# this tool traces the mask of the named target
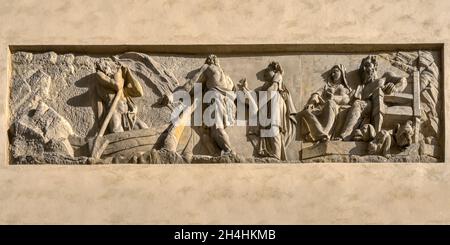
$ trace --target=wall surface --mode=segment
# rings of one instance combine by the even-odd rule
[[[175,224],[186,223],[191,224],[236,223],[240,224],[267,223],[285,224],[362,223],[366,224],[431,223],[450,223],[450,156],[445,153],[445,164],[297,164],[169,165],[35,166],[8,166],[7,151],[8,99],[9,45],[134,45],[157,44],[371,44],[405,44],[444,43],[443,71],[444,99],[448,97],[450,26],[450,2],[446,0],[434,1],[390,1],[386,0],[298,1],[229,1],[202,0],[194,1],[94,0],[66,1],[56,0],[40,1],[30,0],[14,1],[0,0],[0,91],[0,133],[0,223],[15,224],[63,223],[68,224]],[[444,100],[446,126],[449,120],[449,101]],[[445,140],[447,148],[450,140],[447,130]]]

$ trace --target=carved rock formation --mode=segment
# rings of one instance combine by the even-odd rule
[[[73,133],[70,123],[44,102],[49,97],[51,85],[51,77],[41,70],[37,70],[27,80],[21,79],[12,85],[10,103],[12,104],[13,118],[10,130],[11,142],[11,149],[12,157],[17,160],[17,163],[63,163],[75,164],[86,163],[87,158],[75,159],[73,149],[68,139]],[[22,59],[31,62],[32,56],[22,55]],[[48,58],[54,57],[50,55]]]
[[[86,157],[74,158],[74,151],[68,139],[73,133],[72,126],[53,109],[47,106],[44,102],[40,102],[36,109],[31,110],[16,121],[11,129],[12,139],[12,157],[16,159],[18,163],[49,163],[72,164],[79,164],[86,163],[88,159]]]

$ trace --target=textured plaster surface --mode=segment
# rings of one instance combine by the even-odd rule
[[[157,165],[145,166],[131,165],[109,166],[9,166],[7,157],[8,83],[8,45],[111,45],[168,44],[314,44],[441,43],[445,44],[443,62],[444,98],[448,98],[450,25],[450,2],[445,0],[437,1],[361,1],[357,0],[339,1],[269,1],[130,1],[63,1],[59,0],[37,1],[12,1],[0,0],[0,7],[0,124],[2,135],[0,141],[0,223],[57,223],[74,224],[89,223],[126,224],[235,223],[243,224],[262,223],[293,224],[302,223],[416,223],[450,223],[450,165],[449,153],[443,164],[323,164],[251,165]],[[445,100],[445,125],[449,120],[448,113],[450,104]],[[449,146],[447,130],[445,146]]]

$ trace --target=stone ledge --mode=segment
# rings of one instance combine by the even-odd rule
[[[301,152],[300,150],[300,155],[302,160],[321,156],[332,155],[362,155],[367,154],[367,150],[368,142],[340,141],[328,141],[314,144],[310,143],[304,143]]]
[[[318,157],[331,156],[331,155],[340,156],[371,156],[375,157],[377,155],[367,155],[368,142],[346,141],[326,141],[328,142],[312,143],[304,142],[302,148],[299,153],[301,160],[306,160]],[[439,159],[440,151],[440,147],[435,145],[427,144],[423,144],[421,147],[420,144],[414,144],[404,149],[400,149],[396,147],[392,148],[390,153],[394,153],[396,156],[403,157],[411,157],[421,155]]]

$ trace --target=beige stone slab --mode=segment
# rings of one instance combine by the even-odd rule
[[[385,95],[384,98],[384,102],[387,103],[392,103],[404,105],[408,105],[412,106],[413,99],[413,95],[411,94],[397,93],[399,94],[391,95]]]
[[[326,223],[353,224],[357,223],[372,224],[450,224],[449,202],[450,157],[447,153],[443,164],[322,164],[270,165],[173,165],[143,166],[133,165],[111,166],[9,166],[7,156],[8,148],[6,132],[8,116],[9,45],[72,45],[219,44],[310,44],[309,48],[322,44],[332,49],[334,44],[346,44],[344,49],[350,50],[357,44],[420,44],[445,43],[443,55],[444,127],[445,140],[441,145],[448,147],[449,97],[449,84],[450,0],[426,1],[413,0],[393,1],[389,0],[297,1],[242,1],[238,0],[224,1],[206,0],[186,1],[166,0],[143,1],[82,0],[78,1],[58,0],[0,0],[0,7],[0,110],[0,131],[2,135],[0,142],[0,223],[19,224],[27,223],[106,224],[130,224],[231,223],[322,224]],[[126,51],[128,46],[121,46],[121,51]]]
[[[360,224],[441,224],[450,222],[450,213],[448,206],[450,199],[449,180],[450,172],[446,164],[321,164],[296,164],[281,166],[276,164],[252,165],[245,164],[227,165],[159,165],[59,166],[14,166],[0,172],[3,185],[0,189],[2,208],[0,212],[0,222],[10,224],[53,224],[57,223],[84,224],[264,224]]]
[[[302,148],[301,152],[300,152],[302,159],[307,159],[321,156],[332,155],[348,155],[346,154],[355,155],[362,155],[367,154],[367,150],[368,142],[360,142],[352,141],[348,142],[344,141],[327,141],[325,142],[318,143],[311,146]]]

